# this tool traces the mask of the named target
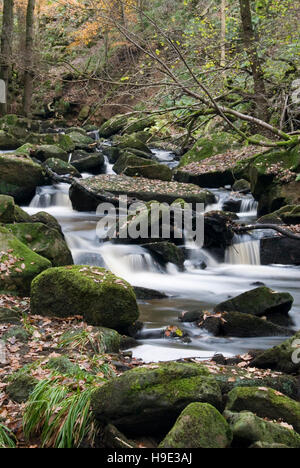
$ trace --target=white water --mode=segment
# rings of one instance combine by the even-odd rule
[[[164,360],[188,357],[208,358],[216,352],[221,352],[228,355],[246,352],[251,348],[267,348],[282,341],[283,337],[251,339],[227,338],[216,338],[190,324],[178,324],[178,316],[185,310],[201,310],[211,309],[215,304],[255,287],[259,281],[276,290],[290,292],[295,299],[292,315],[296,327],[300,329],[300,267],[261,266],[259,259],[259,240],[244,236],[237,236],[234,246],[227,249],[225,263],[220,265],[210,253],[189,245],[189,259],[185,263],[185,272],[179,272],[175,265],[170,264],[164,272],[147,251],[136,245],[117,245],[107,242],[101,244],[96,234],[97,216],[93,213],[81,213],[73,211],[68,195],[69,186],[65,184],[57,184],[52,186],[38,188],[37,193],[26,211],[31,214],[44,210],[55,216],[61,224],[67,242],[72,252],[75,263],[105,266],[134,285],[158,290],[164,292],[169,296],[165,299],[147,301],[140,304],[141,319],[145,324],[146,329],[161,329],[169,325],[176,325],[187,330],[192,340],[189,345],[165,339],[141,339],[141,345],[133,350],[134,356],[149,360]],[[220,198],[216,205],[221,206],[228,191],[214,191]],[[256,207],[249,202],[247,215],[253,216],[250,210]],[[203,270],[199,266],[203,260],[208,267]],[[107,162],[107,172],[111,170],[111,165]]]

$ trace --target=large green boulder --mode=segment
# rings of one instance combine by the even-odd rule
[[[151,127],[154,123],[154,119],[152,116],[138,119],[134,118],[130,118],[125,115],[116,115],[103,124],[100,128],[99,133],[100,137],[108,138],[118,133],[123,130],[128,134],[129,134],[141,131],[146,128]]]
[[[139,315],[134,289],[125,281],[102,268],[77,265],[50,269],[37,277],[32,283],[31,294],[31,303],[32,313],[36,315],[66,317],[80,314],[88,324],[122,330],[129,326],[137,320]]]
[[[271,223],[280,224],[295,225],[300,224],[300,204],[295,205],[287,205],[274,212],[264,216],[257,220],[258,223]]]
[[[147,155],[151,155],[152,153],[150,149],[136,134],[131,134],[133,135],[127,135],[119,136],[115,137],[114,141],[114,145],[118,147],[119,149],[123,150],[127,150],[130,152],[131,149],[134,149],[146,154]]]
[[[63,134],[59,133],[46,133],[42,134],[32,133],[26,137],[26,143],[30,143],[34,145],[50,146],[54,145],[59,147],[63,150],[68,153],[72,152],[75,148],[75,144],[70,135]],[[50,157],[49,154],[46,159]]]
[[[15,207],[14,200],[12,197],[4,195],[0,195],[0,223],[9,223],[14,222],[15,216]]]
[[[12,135],[2,130],[0,130],[0,150],[13,150],[19,147],[20,145],[20,143],[18,139]]]
[[[224,417],[212,405],[204,403],[192,403],[186,407],[180,415],[175,424],[171,430],[160,444],[159,449],[173,448],[175,449],[198,448],[226,448],[230,446],[232,439],[232,433],[230,428]]]
[[[259,316],[257,317],[269,316],[273,314],[287,314],[291,308],[294,300],[292,296],[288,293],[278,293],[266,287],[262,286],[263,287],[258,287],[219,304],[214,308],[215,312],[229,312],[234,311]]]
[[[300,432],[300,403],[271,388],[265,387],[237,387],[229,392],[226,409],[233,412],[248,411],[255,413],[258,417],[267,418],[273,420],[281,420],[293,426],[295,431]]]
[[[29,295],[31,282],[33,279],[43,271],[52,266],[50,261],[34,252],[21,242],[8,230],[0,226],[0,244],[1,248],[0,257],[1,268],[0,279],[0,291],[13,293],[23,296]]]
[[[35,148],[34,153],[35,157],[41,161],[43,162],[51,158],[53,158],[61,160],[67,162],[69,157],[69,153],[60,147],[55,145],[40,145]]]
[[[279,345],[273,347],[262,352],[254,359],[253,364],[254,366],[265,369],[271,369],[282,372],[294,374],[299,374],[300,370],[300,332],[297,333]]]
[[[41,211],[33,215],[27,220],[25,222],[37,223],[41,223],[52,229],[56,230],[63,235],[62,232],[61,227],[59,223],[55,217],[46,212]],[[16,221],[19,222],[21,221]]]
[[[83,150],[75,150],[72,154],[70,159],[70,163],[80,172],[100,173],[104,166],[105,162],[103,154],[99,152],[89,153]]]
[[[86,134],[85,135],[80,132],[76,131],[74,131],[70,133],[69,132],[68,136],[72,141],[77,149],[83,149],[87,148],[91,145],[95,145],[95,141],[90,137]]]
[[[51,228],[41,223],[19,223],[6,226],[18,239],[36,253],[50,260],[53,266],[59,266],[72,265],[73,263],[72,255],[65,241],[59,231]]]
[[[264,444],[282,444],[290,448],[300,448],[300,435],[288,427],[283,425],[260,418],[251,412],[245,411],[238,413],[234,413],[229,411],[225,411],[224,414],[229,424],[233,434],[234,442],[234,446],[244,448],[251,446],[257,442]]]
[[[45,176],[43,172],[43,168],[29,157],[23,156],[18,156],[14,154],[0,154],[0,194],[8,195],[14,197],[16,202],[21,202],[23,203],[32,198],[35,192],[36,187],[43,184],[45,181]]]
[[[70,176],[75,177],[81,177],[80,173],[75,167],[68,163],[59,159],[53,158],[51,158],[46,160],[44,164],[43,164],[45,168],[53,172],[58,175]]]
[[[147,159],[136,156],[129,153],[124,153],[118,160],[113,167],[113,170],[118,174],[124,174],[132,177],[139,176],[151,179],[157,179],[165,181],[171,181],[172,177],[172,170],[168,167],[166,165],[160,164],[152,160]]]
[[[148,181],[150,180],[141,177],[137,178],[133,178],[125,176],[109,175],[100,175],[84,179],[77,179],[73,181],[70,191],[70,196],[74,209],[81,211],[91,211],[96,210],[99,204],[106,201],[113,202],[117,205],[119,204],[118,195],[124,195],[144,201],[155,201],[171,203],[180,198],[186,202],[191,204],[202,203],[206,204],[214,203],[216,197],[210,192],[191,184],[184,184],[176,182],[168,182],[156,180]]]
[[[127,433],[152,434],[164,433],[170,430],[182,410],[191,403],[196,402],[209,403],[218,408],[221,406],[221,392],[218,384],[204,367],[193,364],[171,362],[163,364],[155,364],[130,370],[119,377],[110,381],[97,390],[92,397],[92,409],[95,416],[102,423],[106,422],[114,424],[119,429]]]

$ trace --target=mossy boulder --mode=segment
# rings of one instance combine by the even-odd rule
[[[225,418],[220,414],[218,410],[209,404],[203,403],[192,403],[186,407],[180,415],[175,424],[171,430],[160,444],[159,449],[174,448],[178,449],[185,448],[226,448],[230,446],[232,439],[232,432]]]
[[[34,151],[34,156],[38,159],[43,162],[51,158],[53,158],[61,160],[67,162],[69,157],[69,153],[60,147],[55,145],[39,145]]]
[[[75,150],[72,154],[70,161],[73,166],[80,172],[84,172],[99,173],[103,169],[105,162],[103,154],[99,152],[89,153],[83,150]]]
[[[16,340],[17,341],[26,342],[28,341],[30,336],[29,334],[23,327],[19,326],[16,326],[9,328],[9,330],[3,334],[3,340],[6,341],[12,339],[12,338]]]
[[[296,205],[286,205],[272,213],[266,215],[257,220],[258,223],[271,223],[280,224],[295,225],[300,224],[300,204]]]
[[[300,205],[300,181],[294,180],[290,182],[283,184],[278,182],[274,182],[270,185],[265,187],[265,190],[261,194],[258,199],[258,215],[261,216],[271,213],[287,205]]]
[[[244,448],[251,446],[256,443],[272,445],[273,444],[282,444],[289,448],[300,448],[300,436],[296,432],[289,428],[274,422],[268,421],[259,417],[251,412],[247,411],[244,411],[240,413],[235,413],[225,410],[224,415],[229,424],[233,434],[234,442],[234,446]]]
[[[124,329],[137,320],[139,314],[134,291],[128,283],[102,268],[76,265],[67,267],[53,268],[42,274],[32,282],[31,295],[31,306],[33,314],[51,316],[65,317],[75,315],[82,315],[87,323],[116,329]]]
[[[45,181],[45,175],[41,166],[33,161],[31,158],[24,156],[18,156],[14,154],[0,154],[0,194],[8,195],[14,197],[16,202],[21,202],[23,203],[32,198],[35,192],[36,187],[43,184]]]
[[[158,262],[165,266],[166,264],[171,263],[175,264],[179,269],[183,269],[184,259],[185,261],[183,250],[178,247],[174,244],[170,242],[156,242],[152,243],[148,243],[143,246],[144,248],[152,253]]]
[[[35,149],[36,149],[35,145],[29,144],[31,143],[27,143],[17,148],[14,152],[14,154],[22,156],[27,156],[32,157],[35,153]]]
[[[18,139],[14,136],[2,130],[0,130],[0,150],[13,150],[19,147],[20,145],[20,143]]]
[[[232,189],[233,191],[241,193],[248,193],[251,191],[250,182],[244,179],[239,179],[233,184]]]
[[[29,221],[25,222],[41,223],[47,226],[52,229],[56,230],[62,234],[61,226],[60,225],[58,221],[53,216],[46,212],[41,211],[31,216]]]
[[[18,224],[8,225],[6,226],[14,235],[18,239],[36,253],[50,260],[53,266],[59,266],[72,265],[73,263],[72,255],[65,241],[59,231],[40,223],[20,223]]]
[[[15,205],[14,216],[14,220],[16,223],[31,222],[31,216],[24,210],[17,205]]]
[[[21,318],[21,316],[16,310],[4,307],[0,307],[0,324],[7,324],[7,323],[16,325],[20,324]]]
[[[21,242],[8,230],[0,226],[0,242],[1,248],[0,261],[2,265],[0,279],[0,291],[4,292],[8,292],[20,295],[29,295],[30,287],[32,279],[48,268],[52,266],[50,261],[34,252]]]
[[[300,332],[297,333],[279,345],[273,347],[262,352],[254,359],[253,364],[254,366],[265,369],[271,369],[287,373],[299,374],[300,370]]]
[[[89,136],[86,133],[85,135],[80,132],[76,131],[74,131],[68,134],[68,135],[71,139],[74,144],[76,149],[83,149],[88,148],[95,143],[93,139]]]
[[[128,135],[129,134],[141,131],[146,128],[151,127],[154,123],[154,118],[151,116],[146,118],[138,119],[134,118],[130,118],[125,115],[116,115],[110,119],[101,126],[99,131],[100,137],[108,138],[118,133],[124,129]]]
[[[64,375],[71,376],[76,375],[81,372],[81,370],[79,366],[71,361],[67,356],[60,356],[56,357],[51,357],[47,363],[47,368]]]
[[[151,179],[157,179],[165,181],[171,181],[172,177],[172,172],[170,168],[165,165],[157,163],[157,162],[147,159],[136,156],[129,153],[124,153],[118,160],[113,167],[113,170],[118,174],[124,174],[132,177],[139,176]]]
[[[208,371],[200,365],[175,363],[156,364],[131,370],[107,383],[96,391],[92,397],[92,409],[95,416],[101,422],[113,423],[119,430],[131,433],[155,434],[170,430],[182,410],[189,404],[193,402],[209,403],[217,407],[221,407],[221,391],[214,378],[209,376]]]
[[[221,132],[223,133],[218,133],[198,139],[194,146],[188,152],[184,154],[180,161],[179,167],[185,166],[192,162],[198,162],[217,154],[223,153],[228,149],[236,147],[240,145],[237,140],[236,136],[225,132]]]
[[[139,139],[138,135],[134,134],[130,134],[132,135],[126,135],[118,136],[114,138],[114,145],[118,147],[119,149],[123,150],[127,150],[130,152],[131,148],[142,152],[151,156],[152,152],[150,149],[143,141]]]
[[[99,203],[108,201],[113,202],[118,205],[119,201],[118,196],[124,194],[130,197],[145,201],[155,201],[171,203],[180,198],[184,199],[188,203],[195,205],[197,203],[209,204],[215,202],[215,196],[207,190],[203,189],[191,184],[183,184],[176,182],[168,182],[156,180],[148,181],[150,180],[141,177],[137,178],[133,178],[125,176],[107,175],[100,175],[93,177],[73,181],[70,191],[70,196],[74,209],[81,211],[92,211],[97,209]]]
[[[265,387],[237,387],[230,392],[229,392],[226,406],[226,410],[237,412],[246,410],[255,413],[258,417],[267,418],[273,420],[281,420],[293,426],[293,427],[296,432],[300,432],[300,403],[290,398],[271,388]]]
[[[230,312],[225,312],[212,315],[206,315],[201,323],[201,327],[206,329],[215,336],[248,337],[253,337],[284,336],[288,336],[293,333],[288,329],[280,326],[256,316],[244,313],[236,312]]]
[[[27,401],[30,395],[39,381],[30,375],[21,373],[11,377],[11,381],[7,387],[6,391],[10,399],[18,403],[23,403]]]
[[[15,207],[14,200],[12,197],[4,195],[0,195],[0,223],[9,223],[14,222],[15,216]]]
[[[62,175],[76,177],[81,177],[80,173],[75,167],[68,163],[59,159],[54,158],[50,158],[45,161],[44,166],[47,169],[49,169],[55,173],[59,175]]]
[[[275,314],[287,314],[291,308],[294,300],[292,296],[288,293],[278,293],[266,287],[262,286],[251,290],[219,304],[214,308],[215,312],[229,312],[234,311],[254,315],[259,317],[268,316]]]
[[[57,146],[63,150],[68,153],[72,152],[75,148],[75,144],[72,138],[68,135],[60,133],[30,133],[26,139],[26,143],[30,143],[34,145],[50,146],[54,145]],[[46,159],[50,157],[54,157],[54,154],[48,155],[44,158]]]

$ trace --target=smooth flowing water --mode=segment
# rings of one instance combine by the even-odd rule
[[[188,357],[209,358],[219,351],[225,355],[233,355],[246,352],[250,349],[264,349],[282,341],[285,337],[259,338],[217,338],[191,324],[181,324],[177,318],[183,311],[210,310],[219,302],[255,287],[258,281],[278,291],[289,291],[294,297],[295,301],[291,314],[296,328],[300,328],[300,268],[292,266],[260,266],[259,237],[237,236],[234,245],[226,250],[225,263],[219,263],[207,252],[189,246],[190,257],[185,263],[185,272],[179,272],[175,265],[169,264],[164,271],[143,248],[137,245],[117,245],[110,242],[101,243],[96,233],[96,226],[99,219],[93,212],[77,212],[72,209],[68,194],[69,184],[59,184],[39,188],[29,207],[24,208],[30,215],[40,211],[46,211],[57,218],[60,223],[76,264],[88,264],[106,267],[135,286],[155,289],[168,295],[163,299],[140,301],[140,318],[145,325],[140,337],[140,345],[132,350],[134,356],[149,361],[160,361]],[[188,344],[161,337],[162,330],[169,325],[176,325],[188,332],[192,342]],[[238,215],[240,219],[254,221],[256,213],[256,205],[252,198],[247,196]],[[214,190],[219,202],[207,209],[219,209],[230,193],[227,189]],[[175,157],[169,153],[156,150],[156,157],[170,165]],[[112,167],[106,159],[106,173],[112,173]],[[200,265],[204,258],[208,268],[203,270]],[[82,176],[88,177],[89,173]]]

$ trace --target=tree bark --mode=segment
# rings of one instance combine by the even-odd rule
[[[225,68],[226,64],[226,7],[227,1],[225,0],[221,0],[221,55],[220,66]]]
[[[31,112],[32,97],[33,85],[34,74],[33,65],[33,57],[34,35],[34,20],[35,0],[28,0],[27,8],[26,21],[25,62],[24,84],[23,107],[23,111],[24,115],[29,116]]]
[[[3,21],[1,39],[1,66],[0,77],[5,83],[6,103],[0,103],[0,111],[1,115],[7,114],[8,92],[8,86],[11,76],[11,62],[12,50],[13,28],[13,18],[14,0],[3,0]]]
[[[267,121],[268,119],[268,108],[266,98],[266,92],[263,72],[257,50],[257,39],[252,22],[252,16],[250,4],[250,0],[239,0],[243,34],[244,45],[249,58],[254,82],[254,91],[257,117],[262,120]]]

